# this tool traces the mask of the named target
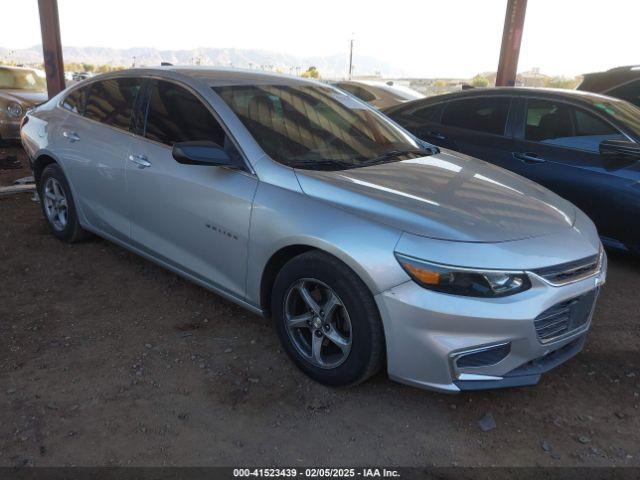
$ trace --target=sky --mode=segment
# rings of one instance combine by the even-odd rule
[[[232,1],[196,0],[58,0],[63,45],[123,48],[136,47],[156,47],[160,49],[188,49],[202,47],[227,47],[259,49],[305,56],[348,54],[349,38],[355,38],[354,65],[359,55],[367,55],[388,63],[415,77],[470,77],[479,72],[496,71],[507,0],[313,0],[236,0]],[[640,16],[640,0],[529,0],[520,56],[519,72],[536,67],[546,74],[571,76],[621,65],[640,64],[637,36],[637,20]],[[0,33],[0,46],[11,49],[30,47],[41,43],[37,0],[0,0],[5,3],[3,23]]]

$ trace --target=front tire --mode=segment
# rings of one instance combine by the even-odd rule
[[[58,164],[52,163],[45,168],[40,178],[38,192],[44,217],[52,234],[59,239],[68,243],[73,243],[90,238],[91,234],[80,226],[72,193],[63,171]]]
[[[290,260],[277,275],[272,293],[272,309],[278,335],[284,349],[296,365],[311,378],[326,385],[335,386],[353,385],[364,381],[379,371],[384,361],[384,334],[378,310],[372,295],[360,278],[346,265],[334,257],[320,251],[312,251],[300,255]]]

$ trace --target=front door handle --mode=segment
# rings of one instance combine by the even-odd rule
[[[523,163],[530,164],[545,163],[546,160],[533,153],[521,152],[513,152],[513,158],[522,161]]]
[[[62,131],[62,136],[67,139],[72,143],[76,142],[80,140],[80,137],[74,132],[66,130]]]
[[[140,168],[146,168],[151,166],[151,163],[146,159],[148,158],[144,155],[129,155],[128,160],[136,164]]]

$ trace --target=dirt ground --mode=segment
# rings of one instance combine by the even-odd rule
[[[0,198],[0,466],[189,465],[387,465],[406,466],[429,465],[640,465],[640,260],[611,252],[609,278],[598,305],[586,349],[577,357],[546,375],[536,387],[449,395],[426,392],[389,381],[383,373],[362,386],[349,389],[330,389],[314,383],[297,370],[281,351],[272,324],[100,238],[70,247],[49,236],[38,206],[27,193]],[[483,433],[477,422],[488,413],[494,417],[497,428]]]
[[[0,155],[5,154],[16,156],[21,163],[21,168],[2,170],[3,163],[0,160],[0,187],[12,185],[15,180],[32,175],[25,152],[22,148],[13,146],[5,147],[0,146]]]

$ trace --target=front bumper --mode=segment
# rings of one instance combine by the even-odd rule
[[[0,113],[0,139],[5,140],[20,140],[20,124],[22,117],[14,118],[2,117]]]
[[[531,385],[537,383],[541,374],[562,363],[578,353],[582,348],[590,325],[593,307],[582,325],[550,341],[540,342],[534,323],[536,317],[559,303],[578,297],[599,288],[606,280],[606,255],[598,273],[578,281],[561,286],[553,286],[540,277],[531,274],[532,289],[509,297],[486,299],[448,295],[426,290],[411,280],[375,296],[383,320],[387,345],[387,362],[389,375],[392,379],[415,386],[440,391],[449,392]],[[460,354],[508,344],[508,354],[494,364],[461,367],[455,362]]]

